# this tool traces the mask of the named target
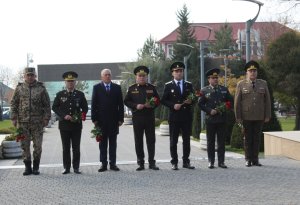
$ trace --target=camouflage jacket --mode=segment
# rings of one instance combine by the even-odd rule
[[[41,82],[36,81],[30,85],[26,82],[18,84],[13,95],[11,103],[11,119],[20,122],[27,122],[36,121],[49,120],[51,116],[51,112],[50,101],[48,93],[45,87]]]

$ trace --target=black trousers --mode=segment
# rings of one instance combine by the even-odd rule
[[[78,169],[79,168],[80,160],[80,148],[81,134],[81,130],[60,130],[61,138],[62,142],[63,154],[63,165],[65,169],[70,169],[71,165],[71,157],[70,150],[72,144],[72,146],[73,157],[72,164],[74,169]]]
[[[190,153],[190,143],[191,129],[192,123],[191,121],[181,122],[175,122],[169,121],[170,141],[171,164],[176,164],[178,163],[178,159],[177,148],[178,138],[181,130],[182,135],[183,145],[183,158],[182,156],[183,162],[184,164],[189,163],[190,163],[189,157]]]
[[[245,156],[245,160],[253,162],[258,162],[258,158],[260,142],[260,138],[262,131],[263,124],[264,122],[260,120],[258,121],[250,121],[244,120],[243,123],[243,125],[245,133],[244,142]]]
[[[137,163],[138,165],[142,165],[144,164],[144,160],[145,154],[144,156],[143,140],[143,136],[145,132],[146,137],[146,141],[148,152],[148,161],[150,165],[154,165],[155,163],[154,157],[155,155],[155,140],[156,142],[155,135],[155,120],[153,115],[148,115],[150,116],[133,116],[132,121],[133,119],[133,126],[135,143],[135,147],[137,158]]]
[[[217,142],[218,146],[217,149],[218,159],[218,163],[224,163],[225,157],[225,123],[208,123],[206,124],[207,138],[207,145],[208,161],[212,163],[216,162],[215,161],[215,139],[217,135]]]
[[[100,161],[103,165],[107,165],[108,164],[107,157],[107,149],[109,144],[109,164],[112,165],[116,165],[116,157],[117,141],[117,135],[106,135],[108,136],[103,136],[103,140],[99,143],[100,155]]]

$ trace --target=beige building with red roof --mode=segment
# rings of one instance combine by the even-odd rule
[[[251,29],[251,37],[250,35],[251,43],[251,59],[260,58],[263,56],[268,45],[271,41],[277,38],[283,33],[293,30],[277,22],[255,22]],[[206,41],[209,36],[208,43],[214,43],[216,40],[214,35],[214,31],[218,31],[225,23],[192,23],[191,26],[194,30],[194,34],[197,42],[200,43],[200,41]],[[242,51],[243,55],[245,55],[246,41],[246,37],[245,22],[235,22],[233,23],[227,22],[232,28],[232,38],[235,43],[235,48]],[[172,56],[173,52],[173,45],[176,41],[177,37],[177,28],[159,41],[168,59]],[[209,29],[204,27],[210,27],[212,30],[210,37],[209,35],[209,30]]]

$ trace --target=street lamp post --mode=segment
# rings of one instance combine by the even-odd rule
[[[188,69],[187,62],[191,55],[192,51],[193,48],[194,50],[194,47],[188,44],[182,43],[176,43],[176,45],[180,45],[185,46],[191,48],[191,49],[190,53],[186,56],[184,56],[184,63],[185,67],[184,72],[184,80],[187,81],[187,71]]]
[[[251,57],[251,53],[250,40],[250,34],[251,26],[253,25],[257,18],[259,14],[261,7],[261,6],[265,5],[263,3],[256,0],[236,0],[239,1],[246,1],[254,3],[258,5],[259,7],[258,11],[256,15],[253,19],[249,19],[246,23],[246,62],[249,62]]]
[[[231,50],[229,49],[221,49],[218,51],[223,52],[224,52],[224,72],[225,70],[224,79],[224,85],[226,88],[227,84],[227,67],[228,63],[227,52]]]
[[[207,43],[208,39],[209,40],[211,33],[212,30],[214,30],[210,27],[202,25],[195,25],[197,26],[208,29],[209,33],[207,39],[203,42],[204,41],[200,41],[200,48],[199,46],[200,52],[200,87],[203,88],[204,86],[204,43]],[[201,111],[201,129],[203,129],[204,125],[204,113],[205,112]]]

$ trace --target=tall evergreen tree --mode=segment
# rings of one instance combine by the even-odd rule
[[[228,53],[232,53],[234,45],[234,42],[232,38],[232,27],[226,22],[225,24],[221,26],[219,30],[215,31],[214,32],[215,37],[216,41],[211,47],[211,51],[217,54],[221,52],[221,50],[225,49],[229,49],[228,52]]]
[[[300,33],[295,31],[291,31],[286,33],[282,35],[276,40],[272,42],[268,48],[267,53],[267,70],[272,78],[273,85],[277,92],[281,92],[290,95],[296,99],[296,109],[297,107],[296,116],[296,122],[295,129],[300,130],[300,76],[300,58],[299,60],[300,52]]]
[[[178,61],[182,61],[184,57],[185,56],[189,55],[190,51],[191,53],[191,48],[182,45],[176,44],[177,43],[181,43],[190,45],[195,47],[196,43],[196,40],[194,35],[194,31],[192,27],[190,25],[188,15],[189,17],[189,12],[187,7],[184,3],[182,10],[178,11],[177,14],[178,22],[179,26],[177,30],[177,39],[176,43],[173,46],[173,58],[171,59]]]

